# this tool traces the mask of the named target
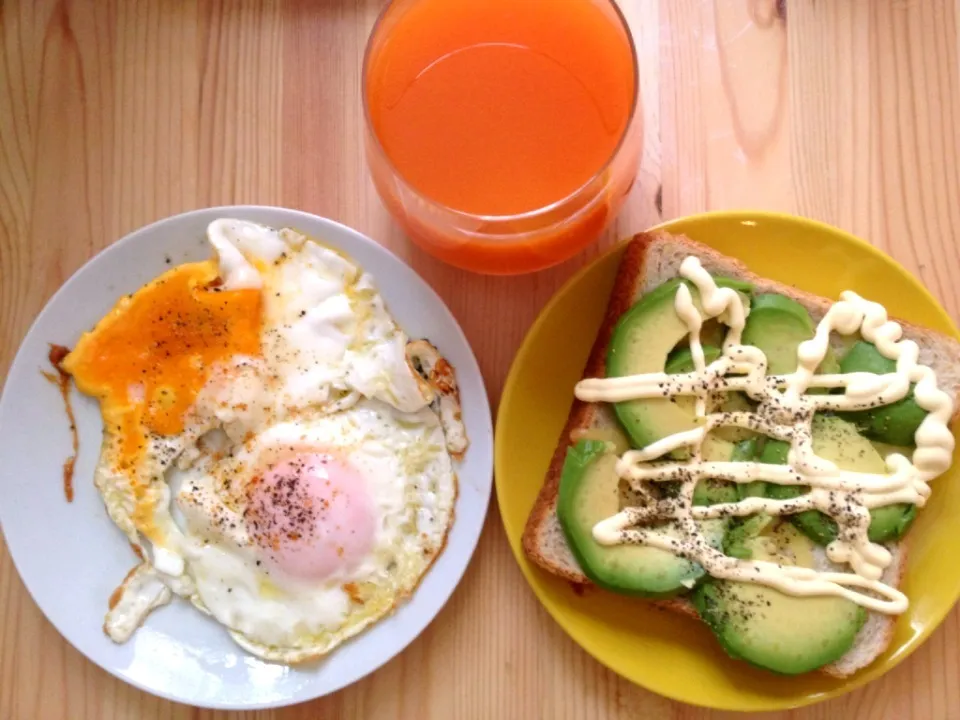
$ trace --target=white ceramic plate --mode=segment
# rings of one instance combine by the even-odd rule
[[[441,299],[404,263],[373,241],[337,223],[308,214],[280,208],[243,206],[207,209],[174,216],[138,230],[103,251],[76,273],[53,297],[31,327],[15,359],[0,400],[0,522],[17,569],[37,604],[62,635],[88,658],[116,676],[148,692],[187,704],[216,708],[259,708],[293,704],[331,693],[374,671],[409,644],[439,612],[462,576],[477,543],[488,504],[492,479],[492,421],[480,370],[463,333]],[[154,612],[126,645],[114,645],[100,629],[109,596],[136,561],[129,544],[111,522],[91,481],[100,444],[101,420],[96,401],[72,391],[81,442],[75,477],[75,501],[66,503],[62,485],[62,463],[71,450],[68,428],[59,391],[42,376],[49,343],[70,345],[111,308],[120,295],[132,292],[173,264],[208,258],[205,228],[216,217],[237,217],[277,227],[293,227],[349,254],[374,277],[389,308],[410,337],[429,338],[456,368],[470,447],[458,469],[459,489],[455,520],[446,548],[411,599],[394,613],[317,663],[296,668],[265,662],[245,653],[229,638],[224,628],[180,599]]]

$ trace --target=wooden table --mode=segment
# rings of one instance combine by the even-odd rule
[[[185,0],[1,0],[0,5],[0,372],[4,375],[31,321],[62,281],[98,250],[146,222],[193,208],[228,203],[277,204],[311,211],[349,224],[398,252],[442,294],[471,339],[495,404],[511,358],[538,310],[565,279],[599,252],[600,246],[553,270],[522,278],[481,278],[447,268],[411,248],[384,212],[368,178],[361,149],[360,66],[364,43],[382,0],[312,0],[192,2]],[[602,245],[663,219],[714,208],[749,207],[783,210],[822,219],[867,238],[919,275],[957,319],[960,315],[960,14],[957,0],[622,0],[639,45],[647,140],[641,176],[626,210]],[[255,715],[266,718],[714,718],[720,715],[664,700],[611,674],[574,645],[542,610],[517,568],[493,508],[476,556],[460,588],[430,628],[399,657],[358,685],[308,705]],[[227,717],[155,699],[114,680],[67,645],[34,607],[5,550],[0,553],[0,719],[148,720]],[[931,719],[960,718],[959,616],[956,611],[917,653],[885,678],[839,700],[781,717]]]

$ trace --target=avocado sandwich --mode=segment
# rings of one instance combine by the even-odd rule
[[[540,567],[571,582],[635,596],[704,621],[730,656],[784,675],[818,670],[842,678],[872,663],[890,644],[896,619],[909,602],[899,588],[905,567],[908,530],[932,490],[928,483],[950,467],[954,447],[949,425],[956,417],[960,387],[960,342],[941,333],[888,318],[884,307],[848,291],[833,301],[757,276],[742,263],[685,237],[649,232],[627,243],[607,308],[566,423],[523,535],[524,552]]]

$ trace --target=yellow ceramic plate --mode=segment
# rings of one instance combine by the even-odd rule
[[[797,707],[840,695],[880,676],[903,660],[927,638],[960,596],[960,537],[951,523],[960,515],[960,469],[956,466],[933,483],[933,496],[909,533],[910,559],[903,589],[911,600],[910,610],[900,618],[892,646],[874,664],[845,681],[814,673],[797,677],[781,677],[728,658],[704,624],[652,608],[643,601],[592,589],[580,595],[569,585],[529,563],[520,546],[521,534],[571,404],[573,386],[580,376],[604,310],[623,246],[604,255],[572,279],[550,302],[528,334],[514,362],[502,398],[497,425],[495,458],[497,494],[506,532],[523,573],[548,611],[575,641],[607,667],[654,692],[688,703],[722,709],[753,711]],[[883,303],[891,314],[957,336],[949,316],[919,282],[894,261],[865,242],[830,226],[790,216],[752,212],[727,212],[694,216],[665,223],[661,228],[686,235],[746,262],[755,273],[834,299],[846,288]]]

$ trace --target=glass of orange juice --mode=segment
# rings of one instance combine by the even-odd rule
[[[387,208],[416,243],[435,256],[458,267],[491,274],[515,274],[541,269],[565,260],[595,240],[616,214],[636,176],[642,142],[636,53],[628,27],[614,0],[391,0],[381,14],[368,41],[362,72],[367,156],[374,182]]]

